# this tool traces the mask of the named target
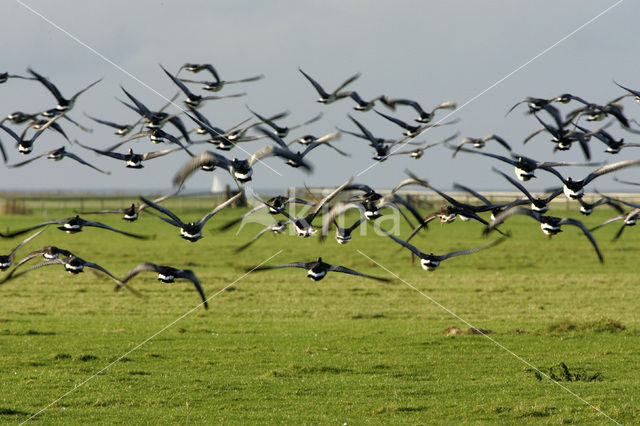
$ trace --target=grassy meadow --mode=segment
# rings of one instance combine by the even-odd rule
[[[237,227],[222,233],[215,229],[246,209],[226,209],[206,224],[203,240],[193,243],[180,239],[178,230],[148,214],[129,224],[116,215],[84,216],[130,232],[156,236],[145,242],[93,227],[71,236],[51,227],[17,253],[16,262],[29,251],[49,244],[68,249],[84,259],[98,263],[119,277],[143,261],[193,269],[210,297],[208,311],[201,306],[33,419],[46,424],[108,423],[231,423],[413,424],[424,423],[606,423],[606,418],[481,335],[465,333],[469,327],[398,279],[385,283],[333,272],[316,284],[300,268],[255,272],[239,280],[246,270],[282,250],[269,264],[322,259],[373,275],[394,278],[357,250],[366,254],[476,327],[621,423],[640,422],[640,331],[637,229],[629,228],[618,242],[611,242],[619,223],[594,232],[606,262],[601,266],[591,246],[577,228],[565,225],[563,232],[549,240],[530,217],[514,217],[501,227],[513,236],[495,248],[447,260],[433,273],[411,264],[409,252],[386,237],[376,235],[368,223],[365,237],[355,230],[353,241],[341,247],[332,237],[320,245],[317,235],[311,238],[267,234],[239,255],[233,250],[253,237],[263,226],[250,222],[236,235]],[[0,423],[20,423],[201,303],[191,283],[162,284],[154,273],[143,273],[128,283],[143,294],[140,298],[126,291],[113,292],[114,281],[88,271],[71,277],[58,264],[36,270],[0,285]],[[457,221],[442,227],[436,222],[412,241],[418,248],[440,254],[484,244],[479,223]],[[0,215],[2,231],[74,214],[71,206],[55,206],[26,215]],[[185,219],[198,219],[210,206],[182,206],[177,199],[166,203]],[[614,215],[607,207],[583,219],[589,228]],[[22,240],[1,240],[4,255]],[[577,211],[551,210],[553,215],[579,217]],[[462,334],[446,334],[449,327],[458,327]],[[401,236],[406,238],[410,228],[403,224]]]

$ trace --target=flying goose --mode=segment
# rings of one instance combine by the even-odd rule
[[[14,279],[28,272],[41,267],[60,264],[64,266],[66,271],[74,275],[83,272],[85,267],[93,268],[102,272],[109,276],[117,283],[116,290],[123,286],[139,297],[139,293],[121,281],[103,267],[95,263],[86,261],[74,255],[72,255],[67,257],[61,258],[60,257],[42,262],[18,273],[14,275],[15,267],[8,276],[4,278],[2,282],[6,282],[10,279]]]
[[[357,120],[350,115],[348,116],[364,134],[360,135],[352,132],[339,129],[342,133],[347,133],[352,135],[369,141],[369,145],[374,148],[376,152],[372,159],[380,162],[384,161],[389,157],[391,148],[396,145],[404,142],[409,138],[406,136],[397,140],[391,141],[387,141],[381,138],[377,138],[365,127]],[[411,144],[415,146],[415,143]]]
[[[251,245],[266,232],[271,231],[274,235],[283,233],[291,222],[290,220],[280,220],[268,225],[256,234],[251,240],[239,247],[235,249],[236,254],[243,251]]]
[[[96,149],[80,143],[76,141],[77,144],[84,148],[92,151],[98,154],[120,160],[125,162],[125,167],[130,168],[139,169],[143,168],[142,162],[163,156],[182,149],[181,147],[171,148],[159,151],[155,151],[142,154],[135,154],[131,147],[126,154],[118,153],[105,150]]]
[[[627,88],[627,87],[621,85],[615,81],[613,82],[619,87],[627,91],[628,92],[627,96],[634,96],[636,101],[640,103],[640,91]]]
[[[579,198],[578,201],[580,205],[580,213],[586,216],[590,215],[593,211],[595,207],[602,205],[607,205],[611,207],[617,211],[621,214],[623,213],[623,209],[619,204],[608,197],[603,197],[592,203],[585,202],[583,198]]]
[[[552,100],[547,99],[543,98],[531,97],[525,97],[510,108],[505,115],[506,116],[522,103],[526,103],[529,111],[529,113],[537,112],[542,110],[551,105]]]
[[[392,151],[388,156],[396,155],[400,155],[409,154],[411,158],[416,159],[420,159],[423,155],[425,150],[439,145],[446,144],[450,141],[458,137],[459,133],[458,131],[457,133],[445,139],[438,142],[428,144],[424,146],[415,149],[411,149],[402,151]]]
[[[505,205],[503,204],[499,204],[495,206],[485,197],[481,194],[469,187],[456,183],[453,184],[453,189],[466,192],[473,196],[483,203],[484,205],[492,207],[490,220],[494,220],[495,216],[496,215],[505,210],[514,206],[527,204],[527,201],[522,199],[517,199]],[[461,220],[466,221],[471,220],[462,214],[457,215]]]
[[[160,66],[162,69],[178,87],[186,96],[186,100],[184,102],[189,108],[195,109],[201,106],[202,102],[208,100],[214,100],[233,97],[240,97],[245,95],[245,93],[217,96],[219,95],[203,96],[197,95],[190,91],[182,81],[170,73],[161,65]]]
[[[19,75],[9,74],[9,72],[4,72],[0,73],[0,84],[7,82],[9,78],[15,78],[29,80],[36,80],[35,78],[31,77],[27,77]]]
[[[179,115],[182,111],[178,114],[169,114],[162,111],[166,106],[171,105],[176,97],[171,98],[167,104],[159,111],[152,111],[121,86],[121,88],[127,97],[133,102],[135,106],[133,106],[123,101],[120,101],[121,103],[134,111],[144,118],[146,128],[151,129],[163,127],[165,123],[169,122],[179,131],[184,139],[188,142],[190,142],[189,133]]]
[[[260,271],[281,268],[291,267],[305,269],[307,270],[307,276],[315,281],[320,281],[331,271],[345,273],[353,275],[360,276],[386,282],[390,281],[388,278],[377,277],[361,273],[352,269],[343,266],[333,265],[323,262],[322,258],[318,257],[317,261],[307,262],[295,262],[278,265],[268,266],[262,266],[250,269],[253,271]]]
[[[153,128],[148,130],[139,132],[134,134],[110,147],[109,147],[104,151],[112,151],[127,143],[132,141],[138,139],[148,136],[151,141],[155,144],[162,142],[169,142],[178,145],[182,149],[189,155],[193,157],[194,155],[179,139],[172,135],[159,128]]]
[[[338,100],[349,96],[351,92],[339,92],[343,89],[348,85],[360,77],[361,73],[357,73],[349,78],[336,89],[330,93],[326,92],[319,83],[307,74],[300,68],[298,68],[299,70],[312,85],[320,96],[317,102],[325,104],[329,104],[334,102]]]
[[[285,196],[276,196],[269,199],[266,204],[261,203],[244,214],[240,217],[229,222],[221,227],[220,230],[227,230],[238,223],[243,221],[251,215],[263,209],[268,208],[268,214],[274,215],[279,213],[279,209],[283,209],[290,204],[300,204],[310,206],[315,206],[314,203],[295,197],[289,198]]]
[[[619,215],[609,219],[602,223],[596,226],[590,230],[592,232],[608,224],[620,220],[624,222],[612,240],[616,241],[622,234],[625,228],[629,226],[635,226],[640,216],[640,208],[635,208],[630,211]]]
[[[46,228],[41,230],[30,236],[23,241],[17,246],[7,255],[0,255],[0,271],[3,271],[9,268],[12,264],[14,260],[16,252],[22,247],[46,230]]]
[[[131,233],[119,230],[98,222],[85,220],[76,215],[76,216],[63,219],[45,221],[45,222],[23,229],[5,234],[5,237],[13,237],[21,235],[30,231],[47,225],[51,225],[55,224],[62,225],[57,228],[68,233],[72,233],[81,232],[83,227],[87,226],[92,227],[96,227],[112,231],[138,239],[149,239],[149,237]]]
[[[461,142],[457,146],[452,156],[455,157],[458,151],[466,144],[472,144],[475,148],[479,149],[483,148],[487,141],[494,140],[506,148],[511,153],[511,148],[509,144],[505,140],[499,136],[494,134],[491,134],[481,138],[475,138],[467,137],[463,138]]]
[[[375,102],[379,101],[389,108],[395,111],[395,105],[392,104],[388,96],[384,95],[377,96],[369,101],[365,101],[361,98],[357,92],[353,91],[349,93],[349,97],[358,104],[353,109],[357,111],[365,112],[371,110],[375,106]]]
[[[564,225],[572,225],[578,227],[590,241],[597,255],[600,262],[603,264],[604,260],[595,240],[589,231],[583,223],[573,218],[562,218],[551,216],[546,216],[523,207],[517,206],[503,212],[496,216],[495,218],[483,232],[485,235],[489,233],[504,222],[508,218],[515,214],[522,214],[530,217],[539,222],[542,232],[550,237],[557,234],[562,231],[561,227]]]
[[[16,142],[17,147],[19,152],[25,155],[31,153],[33,149],[33,144],[43,132],[57,120],[64,116],[65,112],[52,118],[45,124],[40,126],[38,130],[32,135],[30,139],[25,139],[25,135],[19,136],[11,129],[1,124],[0,123],[0,128],[10,135]],[[7,159],[4,150],[5,149],[1,149],[5,161],[6,163]]]
[[[0,124],[2,124],[6,121],[10,121],[16,124],[20,124],[36,119],[41,113],[28,114],[21,111],[16,111],[9,114],[0,120]]]
[[[609,133],[603,128],[598,129],[593,131],[590,131],[576,124],[574,125],[585,133],[585,136],[593,136],[605,144],[607,148],[604,152],[612,154],[616,154],[620,152],[620,150],[626,147],[640,147],[640,143],[625,143],[623,137],[617,140]]]
[[[142,203],[137,206],[133,202],[129,207],[120,209],[111,209],[96,211],[78,212],[76,213],[83,214],[109,214],[113,213],[118,214],[123,214],[123,220],[130,222],[136,221],[139,217],[139,213],[150,206],[148,204]],[[154,203],[159,203],[177,194],[179,192],[177,191],[169,195],[165,195],[153,200]]]
[[[211,73],[215,80],[216,81],[199,81],[184,79],[180,79],[181,81],[191,83],[202,84],[206,85],[202,89],[214,92],[220,91],[226,84],[232,84],[257,81],[265,77],[262,74],[252,77],[235,80],[221,80],[214,67],[210,64],[200,64],[186,63],[179,68],[178,74],[183,68],[193,73],[198,73],[203,70],[207,70]]]
[[[282,208],[276,207],[271,204],[269,204],[257,197],[257,199],[271,209],[276,210],[292,222],[298,236],[301,237],[307,238],[314,234],[316,231],[313,226],[312,222],[323,207],[328,203],[338,194],[344,190],[352,181],[352,177],[329,194],[320,201],[315,206],[309,213],[304,216],[295,216],[288,213]]]
[[[351,233],[367,220],[364,214],[365,207],[359,203],[347,203],[342,210],[340,205],[334,207],[323,221],[322,231],[319,238],[321,242],[325,239],[332,224],[336,226],[336,233],[335,237],[337,242],[340,244],[346,244],[352,240]],[[342,214],[350,209],[359,209],[361,216],[350,226],[345,228],[340,226],[336,220],[337,213]]]
[[[303,136],[295,139],[288,143],[287,146],[290,147],[294,144],[298,143],[304,146],[308,147],[314,144],[324,144],[329,147],[333,149],[341,155],[350,157],[350,154],[344,152],[328,142],[341,138],[341,132],[333,132],[319,137],[309,134]],[[304,153],[302,156],[304,157]]]
[[[436,106],[430,111],[426,111],[415,101],[407,99],[392,99],[387,102],[394,107],[397,105],[406,105],[411,107],[420,115],[415,121],[419,123],[426,124],[432,121],[436,111],[440,109],[455,109],[457,106],[455,102],[447,101],[443,102]]]
[[[201,169],[207,171],[211,171],[218,167],[227,170],[234,179],[242,184],[252,180],[253,168],[252,168],[255,163],[269,156],[278,156],[295,162],[307,170],[311,170],[311,166],[298,156],[289,150],[288,148],[284,149],[279,146],[271,145],[267,145],[253,154],[250,158],[244,160],[240,160],[236,158],[230,160],[219,154],[210,151],[206,151],[194,157],[183,165],[174,177],[173,182],[175,186],[180,187],[189,176],[197,170]]]
[[[510,154],[511,158],[506,157],[499,155],[465,148],[461,148],[457,151],[483,155],[505,162],[514,166],[516,176],[519,180],[524,182],[536,177],[534,173],[535,170],[542,166],[554,167],[569,166],[595,166],[600,165],[603,163],[581,162],[541,162],[525,156],[513,153]],[[452,149],[456,148],[450,147]]]
[[[155,264],[147,262],[142,262],[126,274],[120,281],[124,284],[141,272],[152,271],[158,274],[158,280],[164,283],[174,283],[176,279],[185,279],[193,283],[201,297],[205,309],[208,308],[207,300],[201,284],[194,272],[189,269],[179,269],[169,266]]]
[[[319,120],[323,115],[323,113],[319,113],[319,114],[304,122],[296,125],[285,127],[278,126],[274,121],[274,119],[264,117],[257,113],[252,110],[247,105],[247,109],[260,120],[265,124],[274,129],[274,133],[281,138],[287,137],[289,131],[298,128],[305,126]],[[286,115],[285,113],[281,113],[276,115],[277,119]]]
[[[108,121],[91,116],[85,113],[87,117],[96,122],[116,129],[115,134],[119,136],[125,136],[130,133],[139,122],[140,120],[136,121],[136,123],[132,124],[119,124],[114,122]]]
[[[59,111],[67,111],[71,110],[75,103],[75,102],[80,95],[98,83],[103,79],[101,78],[82,89],[76,93],[69,99],[64,98],[56,86],[47,79],[30,68],[28,68],[28,72],[31,74],[47,88],[53,95],[56,99],[59,104],[55,107]]]
[[[218,149],[227,151],[234,147],[236,143],[260,139],[264,136],[252,136],[248,137],[244,135],[250,128],[258,124],[258,122],[243,128],[238,128],[250,120],[250,118],[242,121],[227,130],[216,127],[214,127],[206,117],[198,111],[194,109],[191,112],[197,117],[193,117],[189,112],[185,114],[198,125],[196,132],[200,134],[208,134],[210,139],[206,142],[215,144]]]
[[[209,220],[217,213],[235,202],[244,195],[242,191],[239,191],[238,193],[213,209],[213,210],[195,222],[185,223],[176,215],[168,209],[147,199],[140,195],[141,200],[150,207],[168,216],[168,218],[158,215],[154,215],[162,220],[176,227],[180,228],[180,234],[182,238],[191,242],[195,242],[202,238],[202,229]]]
[[[539,198],[533,197],[527,189],[520,183],[504,173],[494,168],[492,168],[493,171],[501,175],[510,183],[521,191],[531,203],[531,210],[541,214],[548,211],[548,204],[559,195],[563,192],[562,188],[555,189],[545,198]]]
[[[36,118],[34,119],[26,125],[21,135],[21,138],[24,138],[28,129],[32,128],[37,131],[43,126],[47,124],[49,120]],[[67,135],[63,129],[58,122],[53,122],[48,127],[49,129],[56,132],[60,134],[64,137],[67,142],[71,143]]]
[[[287,159],[286,164],[294,168],[304,167],[308,170],[311,169],[307,166],[305,167],[304,157],[312,150],[322,145],[330,146],[332,148],[342,156],[349,156],[349,155],[328,143],[331,139],[339,136],[339,133],[334,134],[327,137],[322,140],[317,140],[307,145],[303,152],[299,151],[294,153],[290,148],[290,144],[286,144],[279,136],[261,127],[257,127],[258,132],[271,139],[282,149],[290,152],[290,156]]]
[[[574,180],[570,177],[565,179],[558,171],[551,167],[547,166],[539,167],[553,174],[561,180],[563,184],[563,191],[566,197],[570,199],[576,199],[581,198],[584,194],[584,187],[599,176],[628,167],[640,165],[640,160],[627,160],[600,167],[581,180]]]
[[[419,178],[411,172],[406,171],[412,180],[412,184],[416,184],[432,190],[438,194],[447,201],[451,205],[441,207],[439,210],[421,219],[419,224],[411,233],[407,240],[408,241],[414,236],[425,226],[432,220],[439,217],[441,221],[441,225],[455,221],[457,215],[461,215],[466,219],[473,219],[485,225],[489,223],[477,214],[479,213],[493,210],[504,206],[509,203],[491,205],[493,204],[479,206],[463,203],[431,186],[426,180]]]
[[[504,241],[504,237],[493,241],[485,245],[465,250],[449,252],[449,253],[442,255],[436,255],[432,253],[425,253],[421,251],[414,246],[407,242],[398,238],[382,229],[378,227],[376,228],[380,231],[402,246],[403,246],[419,257],[421,266],[424,270],[433,271],[439,266],[441,262],[451,257],[469,254],[494,246]]]
[[[384,195],[380,194],[368,185],[362,184],[350,184],[343,190],[348,191],[356,190],[363,191],[363,194],[351,197],[348,202],[357,202],[364,207],[364,217],[369,220],[373,220],[378,218],[382,215],[380,210],[385,207],[389,207],[397,209],[411,227],[412,225],[409,219],[400,208],[399,205],[403,206],[420,222],[421,216],[414,206],[396,193],[402,187],[416,183],[411,177],[400,182],[391,190],[389,194]],[[350,208],[347,204],[337,205],[330,213],[325,220],[332,219],[342,214],[343,211]]]
[[[401,120],[380,112],[374,109],[374,112],[392,122],[405,129],[403,135],[409,138],[413,138],[417,136],[426,129],[436,127],[458,123],[459,119],[457,118],[448,122],[443,123],[429,124],[423,124],[416,126],[411,125]]]
[[[545,130],[553,136],[551,141],[556,145],[554,150],[564,151],[569,150],[574,142],[578,142],[587,160],[591,158],[590,150],[588,144],[589,136],[585,136],[584,132],[578,132],[574,129],[565,129],[563,123],[557,123],[557,127],[554,126],[543,121],[538,117],[537,113],[533,113],[534,117],[541,123],[543,127],[537,130],[523,140],[524,145],[535,136]]]
[[[7,165],[7,167],[12,168],[20,167],[25,165],[29,163],[42,157],[47,157],[47,158],[55,161],[59,161],[66,157],[70,158],[99,172],[105,174],[110,175],[110,172],[102,170],[92,165],[79,157],[75,154],[67,151],[64,146],[63,146],[54,150],[40,154],[29,159],[15,164]]]
[[[580,116],[586,116],[586,121],[600,121],[609,115],[612,115],[624,128],[629,128],[629,119],[622,113],[623,107],[617,102],[628,95],[623,95],[612,100],[604,105],[600,105],[595,103],[587,103],[583,101],[584,105],[568,113],[566,117],[566,122],[568,123],[578,119]]]
[[[63,249],[53,246],[45,246],[40,249],[33,251],[28,254],[18,262],[7,278],[15,273],[16,269],[25,263],[34,258],[42,255],[45,260],[49,260],[59,258],[60,256],[65,257],[69,257],[73,255],[73,253],[67,250]]]

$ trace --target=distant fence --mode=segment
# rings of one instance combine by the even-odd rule
[[[87,194],[55,194],[0,193],[0,214],[35,214],[46,215],[50,211],[57,211],[76,212],[124,208],[128,207],[133,203],[137,205],[141,203],[139,196],[131,194],[107,194],[103,195]],[[237,192],[227,187],[223,193],[204,193],[181,195],[170,198],[163,202],[164,206],[177,212],[181,212],[189,210],[202,210],[211,209]],[[235,205],[237,207],[246,206],[246,198],[242,197]],[[146,198],[153,199],[165,194],[150,194]]]
[[[435,192],[426,190],[401,190],[396,192],[417,206],[432,204],[439,205],[445,203],[445,200]],[[492,203],[509,202],[519,198],[525,198],[523,193],[515,191],[477,191]],[[328,194],[336,188],[304,188],[302,189],[295,189],[295,195],[304,197],[305,193],[309,194],[318,199]],[[461,191],[443,191],[448,195],[461,202],[468,204],[480,204],[479,200],[469,193]],[[609,197],[622,200],[627,202],[640,203],[640,194],[626,193],[605,193]],[[564,203],[568,209],[572,201],[562,194],[550,202],[557,205]],[[585,193],[584,198],[585,201],[591,203],[601,198],[601,196],[595,193]],[[389,194],[392,190],[376,190],[379,194],[384,195]],[[549,193],[538,193],[532,192],[532,196],[537,197]],[[361,191],[350,191],[349,196],[359,193]],[[288,190],[287,194],[293,195],[293,190]]]
[[[0,214],[35,214],[46,215],[50,211],[57,211],[74,212],[123,208],[140,203],[139,197],[132,194],[99,195],[91,194],[46,194],[0,193]],[[189,210],[204,210],[209,209],[227,199],[234,193],[228,186],[223,193],[202,193],[176,196],[165,201],[163,205],[177,212],[183,212]],[[433,205],[438,206],[445,202],[439,195],[431,191],[417,190],[399,190],[398,194],[405,197],[417,207],[426,208]],[[336,188],[290,188],[285,191],[285,195],[319,200]],[[512,191],[486,191],[480,193],[493,203],[512,201],[517,198],[524,198],[523,193]],[[459,201],[469,204],[478,204],[479,200],[466,192],[452,191],[445,192]],[[640,203],[640,194],[620,193],[606,193],[610,197],[630,202]],[[570,207],[571,201],[561,195],[551,202],[556,205],[565,204],[566,208]],[[592,202],[600,198],[599,194],[587,193],[584,199],[588,202]],[[351,191],[347,194],[340,194],[339,199],[343,199],[359,193],[361,191]],[[246,198],[242,198],[235,206],[246,206]],[[391,190],[376,190],[383,195],[388,194]],[[148,198],[153,198],[163,194],[150,194]],[[274,194],[263,196],[265,199]]]

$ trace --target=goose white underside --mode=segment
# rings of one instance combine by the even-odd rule
[[[295,226],[296,232],[299,237],[307,238],[311,236],[317,232],[315,228],[310,227],[305,229],[302,229],[296,226],[296,228]]]
[[[158,280],[159,280],[166,283],[174,282],[175,277],[172,275],[167,275],[159,274],[158,276]]]
[[[442,215],[440,216],[441,222],[441,224],[448,223],[450,223],[456,220],[457,215],[454,213],[447,215]]]
[[[580,212],[584,215],[589,215],[593,212],[593,208],[587,208],[583,206],[580,207]]]
[[[342,235],[336,234],[336,239],[339,244],[346,244],[351,241],[351,235]]]
[[[569,188],[565,185],[563,185],[563,192],[566,197],[570,199],[576,199],[581,198],[584,194],[584,189],[582,188],[577,191],[575,191]]]
[[[271,228],[271,231],[275,234],[279,234],[283,233],[286,229],[286,226],[282,225],[283,226],[279,226]]]
[[[245,173],[238,172],[234,170],[233,175],[235,179],[242,183],[250,181],[252,176],[253,171],[251,170]]]
[[[534,173],[532,172],[527,171],[517,167],[515,167],[515,173],[518,180],[523,181],[529,181],[530,179],[535,177]]]
[[[377,219],[377,218],[381,217],[381,214],[379,210],[372,211],[370,210],[366,210],[364,213],[366,219],[371,220]]]
[[[421,265],[424,270],[432,271],[436,269],[439,266],[440,262],[438,261],[426,259],[421,259]]]
[[[532,210],[539,213],[544,213],[548,211],[548,205],[545,204],[545,205],[541,207],[536,205],[533,203],[531,203],[531,210]]]
[[[325,277],[326,273],[324,270],[319,272],[316,272],[312,270],[308,270],[307,277],[311,278],[316,281],[318,281]]]
[[[560,226],[555,226],[545,223],[541,223],[540,226],[543,232],[547,235],[554,235],[560,232],[561,232],[561,230]]]
[[[188,232],[181,228],[180,233],[182,238],[189,239],[187,240],[193,241],[197,240],[201,238],[202,238],[201,232],[198,232],[194,234],[192,234]]]
[[[84,265],[80,265],[76,266],[68,264],[65,264],[65,268],[68,272],[73,273],[79,273],[83,271]]]

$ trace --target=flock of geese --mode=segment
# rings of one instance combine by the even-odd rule
[[[398,136],[390,139],[378,137],[349,113],[352,129],[338,129],[319,137],[296,130],[320,120],[322,113],[296,124],[285,123],[288,112],[269,114],[246,108],[251,117],[227,127],[220,127],[201,111],[204,104],[221,99],[242,97],[244,92],[220,94],[226,86],[259,81],[263,75],[234,80],[223,80],[211,64],[184,63],[174,74],[161,66],[162,71],[180,92],[160,110],[147,105],[123,87],[121,104],[135,114],[135,120],[123,124],[86,114],[96,125],[112,127],[119,141],[106,147],[89,146],[69,137],[71,125],[86,133],[91,131],[73,117],[77,100],[102,80],[97,80],[66,98],[50,79],[30,68],[25,76],[0,72],[0,84],[11,84],[14,79],[40,86],[55,98],[55,105],[36,113],[12,112],[0,120],[0,133],[14,141],[18,156],[28,156],[25,161],[9,162],[8,147],[0,140],[0,151],[8,168],[24,167],[41,158],[57,161],[68,158],[99,173],[110,174],[86,159],[89,153],[123,162],[127,168],[141,169],[146,161],[169,155],[182,159],[182,166],[175,171],[173,192],[153,200],[140,196],[140,202],[129,207],[79,213],[84,215],[121,214],[124,221],[135,222],[143,211],[179,229],[181,238],[193,243],[203,238],[203,228],[219,212],[249,195],[257,200],[257,206],[236,219],[219,227],[220,231],[228,230],[257,212],[266,210],[275,220],[235,250],[243,252],[265,233],[282,234],[291,225],[298,237],[308,238],[318,232],[322,242],[335,227],[335,239],[341,246],[351,241],[355,229],[369,222],[383,235],[419,257],[421,267],[432,272],[446,259],[490,248],[510,237],[498,228],[513,215],[525,215],[539,223],[542,232],[550,236],[560,233],[563,225],[572,225],[580,229],[592,246],[600,262],[605,260],[591,232],[610,223],[622,222],[615,238],[619,238],[626,227],[635,225],[640,213],[640,205],[598,194],[598,200],[590,204],[584,200],[586,186],[599,177],[626,168],[640,165],[640,160],[622,160],[607,164],[591,162],[592,152],[601,142],[606,153],[617,156],[625,147],[640,147],[608,132],[613,124],[626,134],[640,134],[638,123],[623,112],[622,99],[633,96],[640,103],[640,92],[616,83],[619,93],[616,98],[604,104],[593,103],[571,93],[548,98],[526,97],[514,105],[507,114],[525,103],[526,111],[541,127],[523,140],[527,143],[546,133],[555,151],[566,151],[579,144],[584,162],[539,161],[516,153],[505,139],[495,134],[479,137],[464,137],[456,144],[451,144],[458,132],[435,143],[415,142],[416,137],[430,128],[454,125],[458,120],[434,121],[440,110],[456,110],[456,104],[450,101],[440,102],[430,109],[413,100],[380,95],[365,99],[351,87],[361,74],[354,74],[331,92],[303,70],[298,70],[320,97],[316,101],[324,105],[351,100],[357,115],[371,110],[391,128],[399,127]],[[491,159],[495,165],[508,164],[515,169],[515,178],[493,166],[494,171],[523,194],[510,202],[493,203],[472,188],[454,183],[454,188],[478,200],[472,204],[463,202],[434,187],[425,179],[410,172],[388,193],[349,179],[319,201],[281,195],[265,200],[244,187],[253,179],[254,165],[274,156],[288,166],[312,173],[311,152],[317,149],[330,150],[341,157],[350,155],[337,142],[341,135],[349,135],[368,144],[374,161],[382,162],[401,154],[419,161],[427,150],[439,146],[450,149],[453,157],[464,154],[480,155]],[[86,227],[99,228],[137,239],[150,238],[75,215],[67,218],[50,220],[21,229],[0,233],[2,239],[12,239],[35,231],[0,259],[0,270],[5,271],[14,266],[2,279],[3,283],[45,266],[60,265],[71,274],[82,273],[85,267],[100,271],[116,281],[116,290],[123,287],[138,294],[128,283],[142,272],[155,272],[161,282],[171,283],[178,279],[188,280],[195,286],[206,309],[207,301],[204,289],[194,271],[145,261],[137,265],[122,278],[118,278],[99,264],[85,260],[66,249],[48,245],[27,254],[15,264],[17,252],[51,226],[70,234],[81,232]],[[237,182],[238,192],[194,222],[183,219],[162,204],[167,199],[179,194],[186,180],[196,172],[226,172]],[[481,222],[485,235],[497,232],[503,235],[485,245],[438,255],[418,248],[409,241],[437,218],[443,225],[457,219]],[[590,215],[597,206],[609,206],[617,211],[617,215],[590,229],[581,220],[548,215],[549,203],[562,194],[574,203],[583,215]],[[365,274],[341,265],[328,264],[320,257],[315,260],[263,266],[247,269],[302,268],[316,282],[331,271],[380,280],[388,279]],[[398,192],[408,186],[419,186],[434,192],[442,198],[443,205],[426,215]],[[413,230],[405,239],[385,231],[376,222],[386,208],[396,209]],[[539,196],[530,193],[523,184],[532,179],[539,170],[557,177],[558,186]],[[59,134],[75,153],[64,147],[33,154],[35,141],[38,149],[54,133]],[[166,148],[137,154],[132,149],[145,139]],[[575,179],[570,172],[560,172],[574,166],[591,166],[594,170],[581,179]],[[251,154],[238,145],[261,140],[262,146]],[[172,114],[165,111],[181,95],[184,107]],[[345,224],[348,211],[358,211],[357,220]],[[206,75],[202,80],[185,78],[186,73]],[[240,158],[226,155],[231,150],[245,152]],[[41,256],[44,260],[29,267],[22,266]],[[501,154],[481,150],[488,144]],[[571,111],[562,111],[564,103],[576,106]],[[618,180],[623,185],[636,185],[640,183]],[[403,120],[395,115],[401,112],[410,118]]]

